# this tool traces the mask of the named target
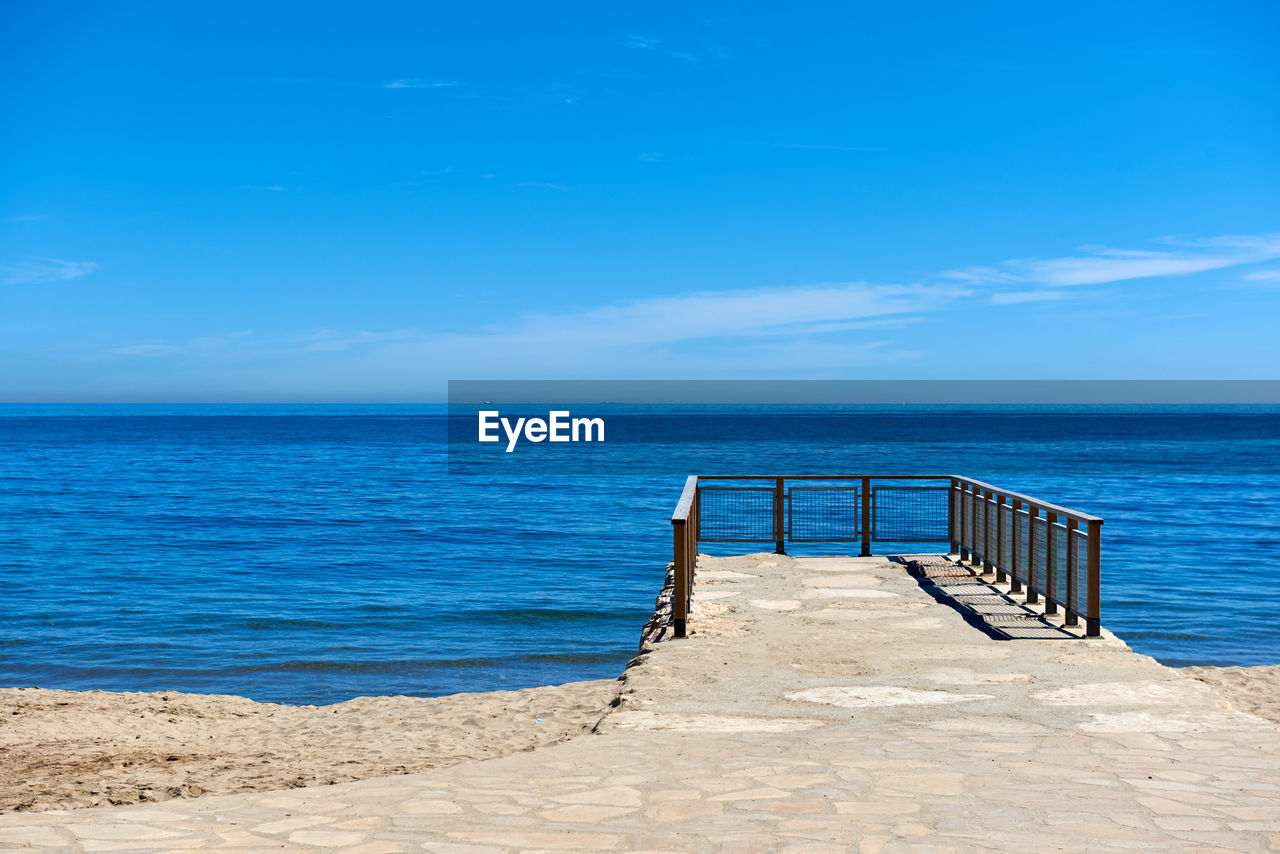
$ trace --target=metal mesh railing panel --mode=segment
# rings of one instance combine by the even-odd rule
[[[1074,549],[1074,588],[1072,597],[1066,604],[1068,608],[1079,613],[1083,613],[1083,605],[1087,583],[1088,538],[1086,533],[1078,529],[1072,533],[1070,548]]]
[[[981,499],[975,494],[971,493],[969,500],[970,535],[972,539],[970,545],[972,557],[980,555],[982,538],[981,511],[982,506]]]
[[[947,527],[948,487],[891,487],[875,486],[872,490],[873,515],[872,534],[875,539],[899,542],[945,542],[950,538]]]
[[[1067,574],[1067,537],[1068,533],[1065,524],[1055,523],[1053,527],[1054,533],[1055,589],[1048,591],[1052,597],[1060,603],[1066,603]]]
[[[788,535],[791,540],[799,542],[834,542],[855,541],[860,539],[859,519],[860,491],[857,487],[792,487],[787,491]]]
[[[1018,533],[1017,537],[1018,541],[1017,545],[1016,564],[1011,561],[1011,569],[1016,565],[1017,569],[1016,578],[1022,582],[1026,582],[1029,577],[1028,536],[1030,528],[1029,521],[1029,513],[1024,510],[1017,510],[1014,515]]]
[[[992,498],[987,503],[987,523],[989,527],[988,537],[989,547],[989,554],[987,558],[993,565],[998,558],[1000,545],[999,540],[1000,529],[999,524],[999,504]]]
[[[1038,591],[1045,591],[1046,585],[1047,551],[1046,535],[1047,531],[1046,520],[1041,515],[1032,520],[1034,528],[1034,549],[1030,557],[1030,572],[1029,576],[1032,586]]]
[[[699,487],[699,539],[708,542],[774,542],[774,489],[757,487]]]
[[[986,503],[985,498],[975,495],[973,500],[974,522],[973,526],[974,536],[974,541],[972,545],[972,551],[975,556],[981,559],[986,559],[984,548],[986,516]]]
[[[1001,559],[998,569],[1008,572],[1012,564],[1012,551],[1014,516],[1012,508],[1009,504],[998,505],[998,511],[1001,516],[1001,523],[1000,528],[1002,544],[999,554]]]

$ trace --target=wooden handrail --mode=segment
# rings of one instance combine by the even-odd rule
[[[802,474],[798,475],[698,475],[699,480],[775,480],[780,477],[786,480],[860,480],[864,478],[886,480],[890,479],[905,480],[942,480],[959,477],[955,475],[945,475],[886,474],[882,475],[842,474]]]
[[[693,577],[697,556],[698,528],[698,476],[689,476],[672,517],[673,536],[672,591],[672,619],[675,638],[686,637],[688,612],[691,604]]]
[[[687,520],[689,516],[696,493],[699,476],[688,476],[685,485],[672,517],[673,524]]]
[[[987,483],[960,476],[952,475],[950,477],[981,490],[985,490],[1008,499],[1016,500],[1054,514],[1088,524],[1091,522],[1102,523],[1103,519],[1095,516],[1030,497],[1023,494],[1000,489]]]

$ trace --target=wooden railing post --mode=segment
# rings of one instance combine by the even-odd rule
[[[773,525],[776,544],[775,553],[781,555],[785,555],[785,527],[784,504],[784,478],[780,477],[775,479],[775,487],[773,499]]]
[[[958,500],[960,512],[959,531],[960,542],[959,547],[959,558],[962,563],[969,559],[970,551],[969,523],[968,496],[969,485],[962,482],[958,496]]]
[[[1065,569],[1066,577],[1065,612],[1064,623],[1068,626],[1078,626],[1077,602],[1078,596],[1076,578],[1078,571],[1078,563],[1074,539],[1078,529],[1078,520],[1068,518],[1065,523],[1066,527],[1066,564]]]
[[[1046,561],[1045,592],[1045,615],[1057,614],[1057,606],[1058,578],[1057,553],[1058,535],[1056,530],[1057,514],[1052,512],[1046,512]]]
[[[1100,534],[1101,520],[1088,521],[1087,580],[1088,585],[1086,617],[1086,637],[1100,637]]]
[[[862,493],[861,500],[861,556],[871,556],[871,532],[872,520],[870,477],[862,477],[861,482]]]
[[[673,570],[672,613],[675,638],[686,638],[688,609],[691,595],[689,587],[689,575],[687,571],[688,547],[687,532],[687,520],[673,520],[674,550]]]
[[[957,494],[957,479],[951,478],[948,494],[948,521],[949,553],[957,553],[959,549],[959,536],[957,528],[957,517],[956,510],[959,500]]]
[[[984,523],[984,542],[985,540],[985,503],[980,506],[980,502],[985,502],[982,489],[975,486],[971,491],[972,545],[970,565],[975,566],[980,564],[979,550],[984,545],[978,541],[976,520],[981,512]]]

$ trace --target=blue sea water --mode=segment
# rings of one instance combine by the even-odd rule
[[[0,417],[0,686],[233,693],[265,701],[314,704],[391,693],[427,696],[615,677],[632,655],[670,556],[670,513],[687,473],[957,472],[1103,517],[1103,622],[1138,650],[1172,664],[1280,664],[1280,623],[1273,602],[1280,559],[1280,407],[707,407],[696,412],[706,422],[705,441],[605,445],[628,466],[550,478],[519,473],[452,476],[446,464],[446,414],[443,406],[5,406]]]

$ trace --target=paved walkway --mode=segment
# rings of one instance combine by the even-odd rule
[[[1129,651],[1113,637],[1087,641],[1070,635],[978,578],[934,563],[921,581],[887,559],[748,557],[702,561],[690,640],[652,640],[624,676],[622,701],[593,735],[549,748],[427,773],[318,788],[173,801],[155,805],[0,816],[0,849],[112,851],[323,851],[476,854],[522,851],[699,852],[1280,851],[1280,728],[1229,708],[1206,686]]]

